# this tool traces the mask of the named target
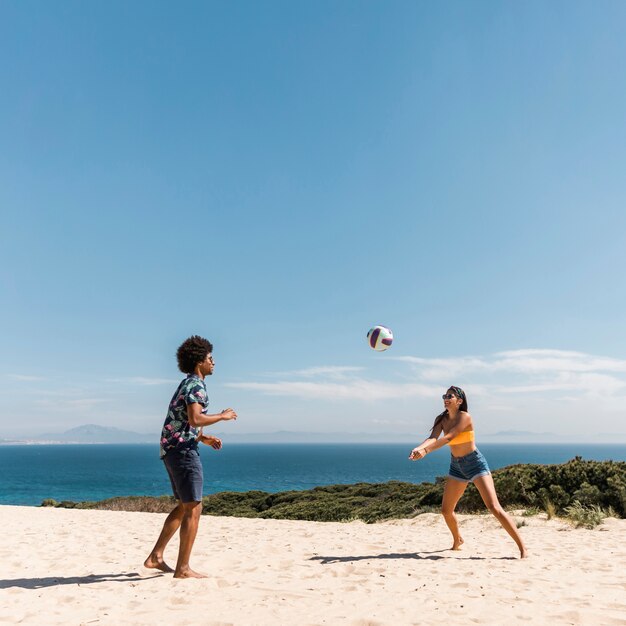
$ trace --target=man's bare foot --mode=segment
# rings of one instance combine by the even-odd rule
[[[459,539],[454,541],[453,545],[451,549],[456,551],[460,550],[462,545],[464,542],[464,541],[460,536]]]
[[[174,578],[207,578],[208,576],[204,574],[196,572],[188,567],[174,573]]]
[[[155,557],[150,555],[144,563],[144,567],[153,569],[157,569],[165,573],[171,573],[175,571],[164,562],[162,558]]]
[[[520,558],[523,559],[528,557],[528,551],[525,549],[527,548],[524,548],[520,549]]]

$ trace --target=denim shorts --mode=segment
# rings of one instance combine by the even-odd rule
[[[449,477],[462,482],[470,482],[479,477],[487,475],[491,473],[486,460],[480,451],[477,449],[472,452],[464,456],[460,457],[451,456],[451,460],[449,472]]]
[[[198,448],[192,448],[179,451],[175,450],[168,451],[163,458],[164,464],[169,476],[173,492],[175,498],[183,503],[196,502],[202,501],[203,483],[203,469]]]

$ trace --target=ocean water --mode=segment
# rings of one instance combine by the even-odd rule
[[[440,450],[417,462],[410,462],[407,457],[413,445],[393,444],[231,444],[218,451],[201,446],[205,477],[204,490],[205,495],[222,491],[262,490],[271,492],[308,489],[316,486],[341,483],[403,481],[416,483],[425,482],[447,474],[450,456],[446,449]],[[118,445],[0,445],[0,504],[39,505],[45,499],[82,501],[103,499],[116,496],[171,494],[169,480],[158,454],[158,447],[147,444]],[[493,469],[519,463],[562,463],[579,455],[585,459],[626,461],[626,445],[532,444],[486,444],[479,447]]]

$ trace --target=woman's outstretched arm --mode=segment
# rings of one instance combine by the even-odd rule
[[[421,454],[419,453],[424,450],[429,446],[433,446],[442,432],[442,425],[438,425],[433,427],[430,436],[412,450],[409,456],[409,460],[414,460],[422,457],[425,453]]]
[[[467,427],[472,425],[472,422],[470,414],[466,412],[460,412],[457,425],[442,437],[437,439],[432,443],[423,442],[427,445],[422,444],[413,450],[410,457],[413,460],[417,460],[422,458],[427,454],[446,445],[455,438],[458,434],[467,429]]]

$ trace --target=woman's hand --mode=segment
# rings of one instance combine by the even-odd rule
[[[217,450],[221,449],[222,443],[220,439],[216,437],[202,434],[201,433],[197,440],[203,443],[203,444],[208,445]]]
[[[419,460],[423,458],[427,453],[425,449],[421,448],[414,448],[411,452],[409,456],[409,460]]]

